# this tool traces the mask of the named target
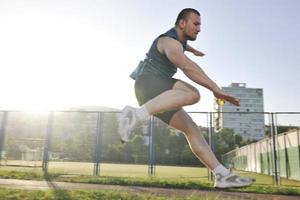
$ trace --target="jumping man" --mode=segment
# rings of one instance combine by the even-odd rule
[[[197,10],[190,8],[186,8],[179,13],[176,20],[175,27],[157,37],[153,42],[148,52],[146,57],[138,66],[131,75],[135,82],[135,92],[140,108],[134,108],[130,106],[126,106],[122,111],[120,121],[120,132],[123,143],[127,141],[133,128],[138,124],[153,115],[160,119],[170,126],[182,132],[186,138],[192,151],[198,159],[204,163],[208,168],[212,170],[215,176],[215,187],[222,188],[250,186],[255,180],[247,177],[241,177],[232,173],[217,160],[203,136],[199,133],[200,131],[197,125],[182,107],[197,103],[200,99],[200,95],[197,89],[184,81],[172,78],[179,68],[189,79],[213,92],[214,96],[218,99],[222,99],[234,105],[239,106],[239,100],[220,89],[215,82],[211,80],[199,66],[185,55],[183,51],[188,51],[197,56],[203,56],[203,53],[193,48],[187,44],[188,40],[195,41],[200,30],[201,22],[200,14]]]

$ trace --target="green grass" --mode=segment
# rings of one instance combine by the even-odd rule
[[[208,190],[215,190],[213,187],[213,183],[207,180],[207,169],[203,168],[189,167],[181,167],[159,166],[156,167],[156,177],[148,177],[148,169],[146,165],[132,165],[110,164],[101,164],[99,177],[90,175],[94,165],[90,163],[52,163],[49,167],[49,174],[45,176],[40,168],[27,168],[5,167],[0,167],[0,177],[5,178],[40,180],[49,179],[47,180],[57,181],[74,182],[96,184],[106,184],[125,185],[138,186],[155,187],[174,188]],[[272,182],[272,177],[255,173],[237,172],[239,174],[247,176],[255,177],[257,181],[253,186],[241,189],[230,189],[226,191],[239,191],[255,193],[279,194],[300,195],[300,181],[295,181],[282,179],[282,186],[279,188],[273,187]]]
[[[208,182],[202,182],[194,181],[186,179],[175,179],[153,178],[143,178],[121,177],[98,177],[82,176],[78,176],[80,177],[66,178],[62,178],[60,177],[51,179],[56,181],[71,182],[76,182],[94,184],[104,184],[121,185],[134,186],[155,187],[170,188],[191,189],[199,189],[208,190],[212,189],[212,183]]]
[[[0,178],[13,179],[31,180],[44,180],[44,174],[42,170],[41,169],[37,169],[19,168],[10,168],[12,167],[7,168],[1,167],[0,170]]]

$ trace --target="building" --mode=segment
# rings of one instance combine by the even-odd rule
[[[228,128],[233,129],[234,133],[241,135],[245,139],[254,139],[258,140],[263,138],[265,134],[264,125],[264,114],[259,112],[264,112],[263,95],[263,89],[259,88],[247,88],[245,83],[233,83],[228,87],[222,87],[223,90],[232,95],[240,99],[240,108],[226,102],[223,106],[218,105],[215,101],[214,107],[215,111],[214,120],[216,132],[224,128]]]

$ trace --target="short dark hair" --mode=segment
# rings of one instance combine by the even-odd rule
[[[187,8],[183,9],[178,15],[175,23],[176,27],[178,25],[180,20],[182,19],[187,20],[188,17],[190,13],[193,13],[198,15],[199,17],[200,15],[199,11],[195,10],[197,9],[190,8]]]

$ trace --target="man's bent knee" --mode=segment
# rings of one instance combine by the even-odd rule
[[[194,104],[200,101],[200,94],[198,90],[194,87],[191,85],[187,83],[182,81],[177,81],[173,88],[173,89],[177,89],[186,92],[186,104],[189,105]]]
[[[187,102],[190,106],[190,104],[194,104],[198,102],[199,102],[201,97],[199,91],[197,90],[192,91],[188,92]]]

